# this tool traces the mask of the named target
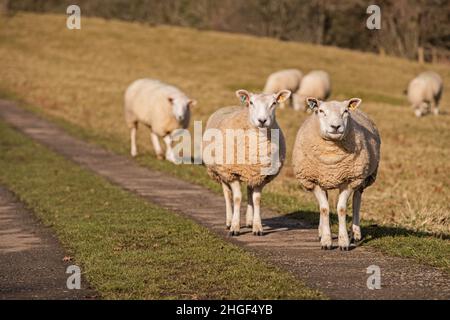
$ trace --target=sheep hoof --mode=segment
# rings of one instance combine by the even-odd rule
[[[341,246],[339,247],[340,251],[349,251],[349,247],[347,246]]]
[[[229,234],[231,236],[239,236],[240,232],[238,231],[230,231]]]
[[[332,246],[330,245],[325,245],[321,246],[321,249],[324,250],[331,250],[332,248]]]
[[[359,226],[353,226],[352,229],[351,237],[351,241],[352,243],[356,243],[360,241],[361,241],[362,237],[361,234],[361,230]]]
[[[230,230],[231,229],[231,225],[226,225],[226,230]]]
[[[257,236],[263,236],[264,235],[263,231],[256,231],[252,233],[254,234],[252,235]]]

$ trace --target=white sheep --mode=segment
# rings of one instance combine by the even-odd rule
[[[301,71],[297,69],[287,69],[285,70],[281,70],[271,74],[267,79],[263,92],[267,94],[274,94],[279,92],[283,90],[288,90],[292,92],[296,92],[299,88],[302,80],[303,75]],[[285,109],[285,102],[279,105],[281,109]]]
[[[124,109],[126,122],[131,131],[131,154],[134,158],[137,154],[136,135],[138,123],[142,123],[151,129],[151,139],[156,154],[159,159],[164,159],[163,152],[160,143],[159,138],[163,138],[166,145],[166,152],[165,157],[168,161],[175,162],[175,155],[172,148],[172,134],[175,130],[188,128],[190,116],[190,110],[197,102],[190,99],[181,91],[177,88],[157,80],[149,79],[140,79],[132,83],[126,90]]]
[[[331,94],[331,82],[329,74],[327,72],[320,70],[314,70],[305,75],[302,80],[298,91],[293,94],[292,98],[294,110],[298,111],[301,110],[305,110],[305,102],[307,97],[314,97],[320,100],[324,101],[328,99]]]
[[[439,104],[443,90],[443,82],[440,76],[436,72],[428,71],[420,74],[410,82],[407,91],[408,99],[411,104],[416,116],[420,117],[427,114],[432,110],[435,115],[439,115]]]
[[[289,99],[291,92],[287,90],[283,90],[275,94],[256,94],[250,93],[245,90],[240,90],[235,93],[247,107],[227,107],[218,110],[209,118],[203,138],[203,158],[209,174],[214,179],[222,184],[226,207],[226,225],[230,231],[230,235],[239,235],[240,229],[241,183],[247,183],[248,203],[246,217],[246,225],[252,229],[254,235],[263,235],[263,228],[261,220],[260,207],[261,194],[263,187],[277,176],[284,162],[286,150],[284,136],[276,121],[275,110],[279,104]],[[217,132],[223,142],[221,149],[216,151],[216,158],[219,151],[222,155],[222,159],[206,160],[205,155],[210,139],[206,137],[212,132]],[[263,161],[260,156],[264,154],[271,157],[278,153],[278,159],[273,159],[269,162]],[[243,156],[240,163],[237,155],[241,152]],[[223,161],[223,156],[228,158],[232,161]],[[228,141],[234,141],[233,145],[228,146]],[[226,140],[231,132],[233,138]]]
[[[342,102],[333,101],[329,102],[323,102],[313,98],[307,98],[307,103],[313,111],[301,127],[297,135],[293,152],[293,167],[296,178],[305,189],[313,192],[320,206],[320,214],[319,235],[321,243],[323,249],[331,249],[332,243],[329,218],[328,190],[339,189],[339,196],[337,206],[337,210],[339,221],[339,234],[338,243],[341,250],[348,250],[350,242],[346,227],[346,212],[348,199],[353,192],[353,222],[352,229],[353,239],[358,242],[361,238],[360,221],[360,209],[362,193],[368,187],[375,182],[380,158],[380,148],[381,140],[375,124],[362,112],[357,109],[362,99],[355,98]]]

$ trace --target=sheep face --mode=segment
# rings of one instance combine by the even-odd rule
[[[196,103],[196,101],[187,99],[185,98],[168,98],[169,101],[172,106],[172,110],[173,114],[178,122],[182,122],[188,117],[190,110]]]
[[[428,114],[430,111],[430,107],[428,103],[426,102],[421,102],[415,109],[414,111],[416,116],[419,117],[421,117]]]
[[[235,93],[240,100],[240,102],[249,108],[249,120],[252,126],[259,128],[270,128],[274,124],[275,120],[275,111],[277,106],[281,103],[289,99],[291,91],[287,90],[283,90],[275,94],[256,94],[250,93],[245,90],[239,90]]]
[[[361,102],[361,99],[357,98],[353,98],[349,100],[341,102],[335,101],[323,102],[314,98],[306,98],[307,105],[314,111],[314,117],[317,117],[318,123],[319,121],[320,134],[323,139],[333,141],[339,141],[344,139],[348,131],[348,124],[350,116],[350,110],[357,109]]]

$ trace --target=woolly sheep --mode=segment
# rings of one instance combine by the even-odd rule
[[[134,158],[137,155],[136,134],[138,123],[142,123],[151,129],[151,140],[158,159],[164,158],[159,138],[163,138],[166,145],[166,152],[165,157],[168,161],[175,162],[175,156],[172,147],[172,134],[178,129],[184,129],[188,127],[190,116],[190,110],[197,102],[190,99],[181,91],[177,88],[157,80],[149,79],[140,79],[132,83],[126,90],[124,109],[126,122],[131,131],[131,154]]]
[[[274,94],[279,92],[282,90],[288,90],[292,92],[296,92],[299,88],[302,80],[303,75],[301,71],[297,69],[287,69],[285,70],[281,70],[271,74],[267,79],[263,92],[267,94]],[[285,104],[283,103],[279,105],[281,109],[285,109]]]
[[[310,71],[307,75],[306,74],[303,78],[298,91],[294,93],[292,98],[294,110],[298,111],[301,110],[305,110],[305,99],[308,97],[314,97],[321,100],[327,100],[331,93],[331,82],[329,74],[327,72],[320,70]]]
[[[432,110],[435,115],[439,115],[439,104],[443,90],[443,82],[440,76],[436,72],[428,71],[420,74],[410,82],[407,91],[408,98],[417,117],[420,117],[427,114]]]
[[[332,243],[329,218],[328,190],[339,189],[339,195],[337,207],[339,222],[339,234],[338,243],[341,250],[348,250],[350,243],[346,227],[346,219],[347,201],[353,192],[353,221],[352,230],[353,238],[356,242],[361,239],[360,220],[359,214],[362,194],[365,189],[375,182],[380,158],[380,136],[374,123],[362,112],[357,109],[361,103],[361,99],[355,98],[342,102],[333,101],[329,102],[323,102],[313,98],[307,98],[307,103],[313,111],[298,131],[293,152],[293,165],[295,177],[306,190],[313,192],[320,206],[320,216],[319,233],[322,249],[331,249]]]
[[[230,231],[230,235],[239,235],[240,227],[241,183],[247,183],[248,204],[246,215],[246,225],[252,229],[254,235],[263,235],[263,230],[260,212],[260,200],[263,187],[277,176],[284,162],[286,150],[284,137],[275,117],[275,110],[278,105],[289,99],[291,92],[285,89],[275,94],[256,94],[250,93],[245,90],[240,90],[235,93],[247,107],[228,107],[217,110],[208,120],[203,140],[203,148],[204,161],[210,176],[218,182],[222,184],[226,207],[226,226]],[[223,143],[222,149],[217,151],[227,156],[231,153],[230,162],[217,160],[209,161],[205,160],[206,149],[209,145],[207,135],[213,131],[217,132]],[[230,131],[233,135],[233,148],[226,147],[225,140]],[[260,154],[264,154],[273,158],[270,163],[261,160]],[[241,151],[244,155],[245,161],[238,162],[236,155]],[[255,138],[254,145],[250,144],[252,133]],[[256,155],[257,161],[250,161],[251,157]],[[273,157],[278,151],[279,159]],[[259,150],[268,150],[263,153]]]

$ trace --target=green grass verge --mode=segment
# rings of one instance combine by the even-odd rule
[[[104,179],[76,165],[26,137],[0,121],[0,181],[13,191],[35,212],[45,225],[53,227],[64,246],[82,268],[88,280],[104,299],[276,299],[280,298],[303,299],[313,299],[322,297],[318,292],[308,289],[290,274],[262,261],[258,257],[222,240],[201,226],[184,217],[150,204],[144,200],[111,184]]]

